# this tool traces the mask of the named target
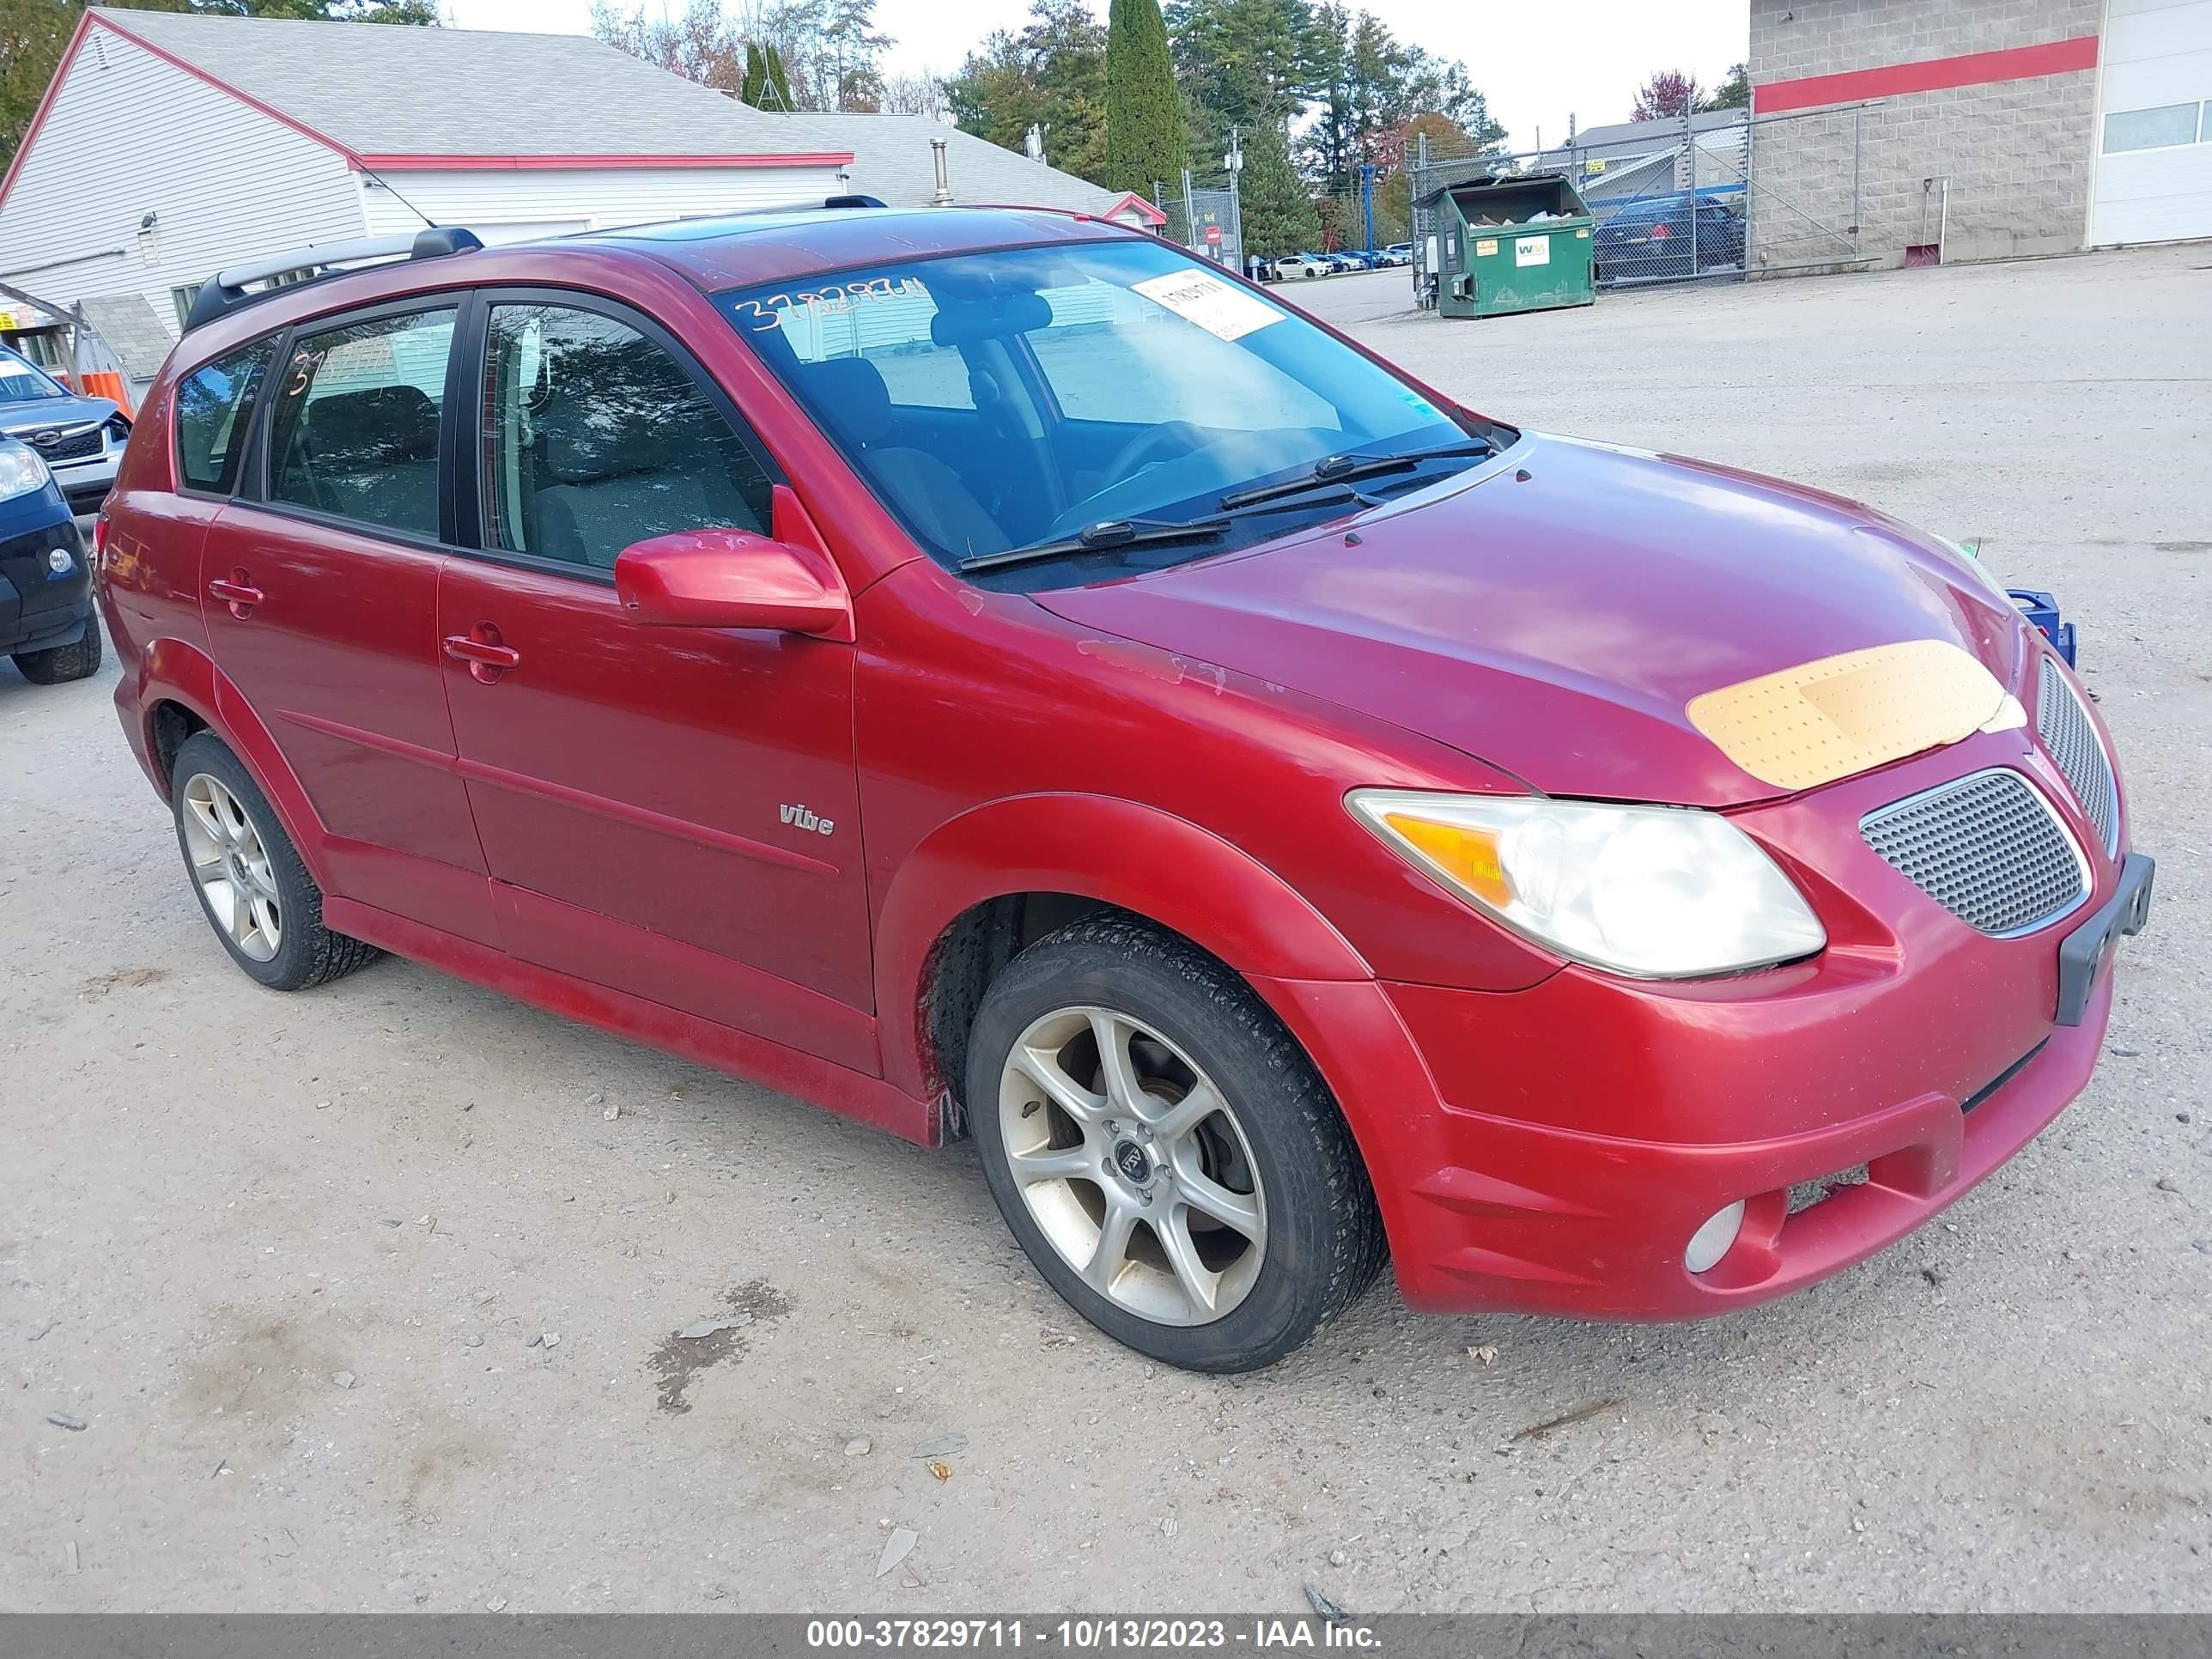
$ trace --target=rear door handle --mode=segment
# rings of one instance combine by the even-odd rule
[[[208,592],[213,598],[226,603],[234,617],[241,620],[249,616],[252,609],[264,602],[265,595],[246,580],[246,573],[240,569],[234,571],[231,577],[213,579],[208,585]]]
[[[520,652],[501,642],[496,627],[481,623],[471,634],[450,635],[443,640],[443,649],[448,656],[469,665],[471,676],[484,684],[494,682],[505,672],[520,665]]]

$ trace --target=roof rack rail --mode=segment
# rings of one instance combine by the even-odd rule
[[[337,273],[338,268],[366,261],[404,257],[411,260],[437,258],[481,249],[481,240],[466,228],[430,228],[410,235],[365,239],[307,247],[221,270],[201,286],[184,325],[187,333],[281,290],[246,291],[246,284],[307,270],[319,273],[310,282]]]
[[[844,194],[822,198],[805,198],[738,209],[715,217],[735,218],[772,216],[811,210],[828,210],[885,208],[888,204],[876,197],[861,194]]]

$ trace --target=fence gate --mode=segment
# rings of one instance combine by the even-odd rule
[[[1234,175],[1226,173],[1200,179],[1186,170],[1180,181],[1155,183],[1155,202],[1169,216],[1161,234],[1205,258],[1241,270],[1243,257],[1239,198]]]
[[[1879,101],[1841,107],[1759,117],[1752,124],[1748,177],[1751,225],[1748,249],[1751,269],[1760,275],[1850,268],[1869,262],[1861,252],[1862,228],[1866,217],[1863,159],[1870,123],[1881,120]],[[1937,242],[1941,232],[1932,228],[1923,240]]]

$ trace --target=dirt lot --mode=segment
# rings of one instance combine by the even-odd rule
[[[1352,1609],[2212,1608],[2212,1211],[2207,1136],[2207,813],[2212,776],[2212,251],[2201,246],[2028,264],[1607,297],[1594,311],[1452,324],[1406,314],[1401,273],[1343,280],[1300,297],[1438,384],[1501,416],[1805,477],[1987,544],[2002,573],[2063,596],[2132,779],[2138,842],[2161,859],[2160,914],[2126,953],[2110,1054],[2087,1097],[1939,1227],[1786,1304],[1689,1328],[1414,1318],[1385,1286],[1303,1355],[1259,1377],[1209,1382],[1151,1368],[1093,1334],[1041,1286],[1006,1236],[965,1151],[934,1157],[395,960],[296,999],[261,994],[227,963],[188,895],[167,819],[124,750],[101,678],[50,690],[0,675],[0,1608],[20,1609],[1302,1609],[1308,1579]],[[750,1321],[703,1342],[672,1334],[738,1311]],[[876,1571],[896,1528],[920,1535],[902,1566]],[[1520,1431],[1601,1401],[1594,1415],[1539,1437]],[[916,1448],[957,1434],[940,1480]]]

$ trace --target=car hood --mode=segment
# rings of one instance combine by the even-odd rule
[[[0,403],[0,435],[19,439],[48,429],[65,430],[104,422],[117,411],[117,405],[108,399],[78,397],[35,398],[19,402]]]
[[[1742,771],[1689,722],[1685,706],[1700,694],[1841,653],[1908,641],[1939,639],[1970,651],[2008,689],[2017,689],[2025,629],[2021,617],[1960,558],[1929,537],[1849,500],[1736,470],[1577,441],[1526,434],[1498,462],[1327,530],[1132,579],[1034,596],[1062,618],[1322,697],[1444,742],[1548,793],[1711,806],[1740,805],[1786,793]]]

